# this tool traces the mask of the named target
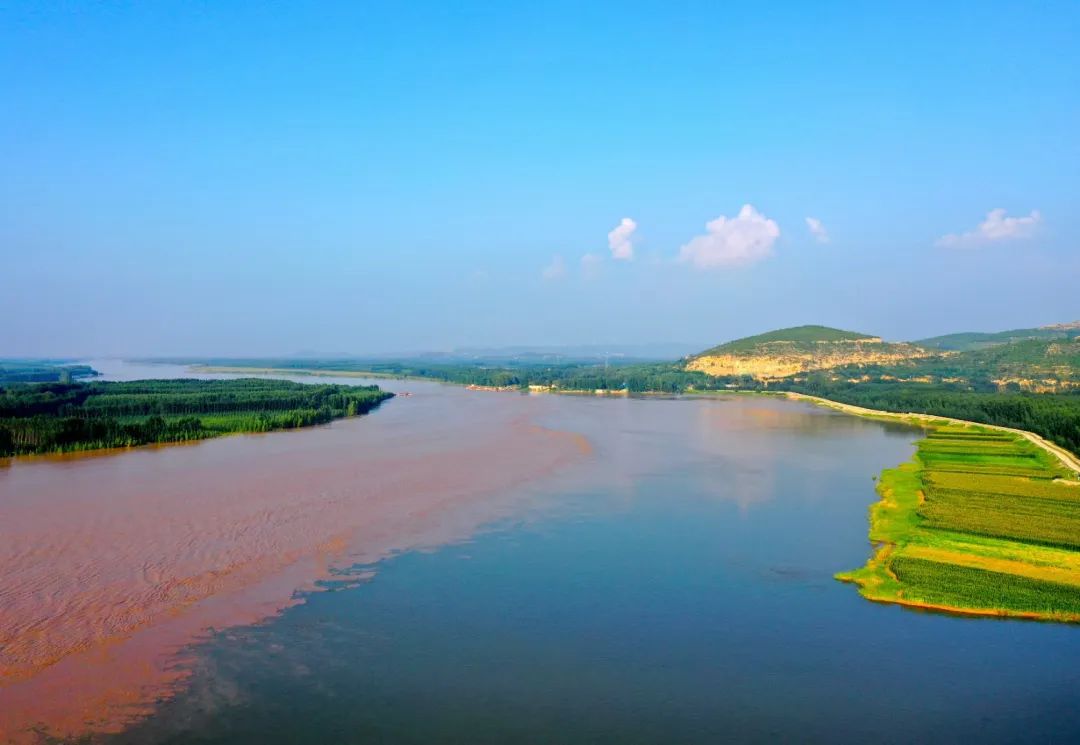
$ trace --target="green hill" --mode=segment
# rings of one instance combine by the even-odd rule
[[[1025,340],[1044,340],[1075,339],[1080,333],[1080,321],[1035,328],[1021,329],[987,333],[979,332],[962,332],[925,339],[915,342],[919,346],[947,351],[972,351]]]
[[[883,342],[879,337],[817,325],[809,325],[778,330],[729,342],[707,350],[689,359],[686,364],[686,369],[718,377],[747,376],[759,380],[774,380],[813,370],[826,370],[841,366],[887,365],[927,356],[929,352],[913,345]]]
[[[704,351],[697,357],[715,354],[741,352],[752,350],[764,344],[783,342],[799,345],[804,344],[812,345],[820,342],[871,341],[879,339],[869,335],[817,325],[802,325],[768,332],[727,342]]]
[[[967,351],[954,352],[919,361],[905,371],[897,369],[890,372],[900,378],[926,376],[941,380],[952,380],[975,384],[1019,387],[1023,390],[1045,392],[1074,390],[1080,385],[1080,337],[1048,339],[1027,339],[998,343]]]

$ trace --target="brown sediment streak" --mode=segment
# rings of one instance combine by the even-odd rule
[[[374,562],[397,550],[436,545],[468,537],[479,525],[510,513],[508,489],[581,458],[590,447],[584,438],[531,424],[544,405],[526,397],[496,398],[449,392],[397,401],[376,415],[307,431],[227,438],[188,447],[133,451],[116,456],[11,463],[0,472],[0,742],[34,741],[31,726],[62,736],[92,731],[114,731],[149,711],[153,701],[175,689],[185,679],[182,651],[210,629],[255,622],[297,602],[297,590],[308,590],[339,568]]]
[[[592,444],[584,434],[572,432],[563,432],[538,425],[529,423],[523,423],[531,432],[542,434],[549,437],[566,438],[574,444],[580,454],[584,455],[588,455],[592,454],[593,450]]]

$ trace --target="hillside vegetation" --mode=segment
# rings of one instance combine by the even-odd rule
[[[960,334],[930,340],[939,346],[930,349],[918,344],[880,342],[879,338],[815,326],[787,329],[729,342],[687,359],[685,366],[688,371],[697,371],[725,380],[727,385],[745,385],[745,381],[805,383],[810,373],[826,371],[830,381],[855,383],[896,382],[921,387],[929,385],[944,389],[983,392],[1065,393],[1080,389],[1080,322],[1033,329],[1003,332],[999,334]],[[994,341],[969,342],[965,351],[951,351],[942,347],[962,345],[958,340],[976,336]]]
[[[1075,339],[1080,333],[1080,321],[1034,328],[1020,329],[989,333],[975,332],[962,332],[924,339],[916,342],[920,347],[954,351],[971,351],[998,345],[1033,339],[1040,340]]]
[[[392,395],[375,386],[307,385],[280,380],[243,379],[214,381],[192,380],[150,380],[127,382],[21,385],[0,387],[0,456],[120,447],[201,439],[236,432],[261,432],[320,424],[336,418],[367,413]]]
[[[779,379],[815,370],[829,369],[847,365],[878,365],[893,364],[930,356],[932,352],[910,344],[884,342],[878,337],[820,326],[802,326],[767,333],[733,341],[708,350],[689,359],[686,364],[686,369],[714,376],[747,376],[759,380]]]
[[[955,382],[978,388],[992,387],[999,390],[1020,390],[1041,393],[1065,392],[1080,388],[1080,338],[1063,338],[1052,339],[1027,339],[982,347],[969,351],[921,360],[907,368],[898,367],[882,372],[900,379],[912,379],[916,382]]]
[[[761,345],[777,342],[789,343],[795,346],[804,345],[808,348],[819,342],[866,341],[880,341],[879,337],[817,325],[804,325],[800,326],[776,330],[727,342],[700,353],[696,356],[703,356],[727,353],[753,351]]]

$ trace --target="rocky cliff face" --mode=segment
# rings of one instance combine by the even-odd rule
[[[885,343],[879,338],[872,337],[854,340],[794,342],[788,341],[773,341],[757,344],[753,348],[725,353],[720,349],[688,360],[687,369],[700,371],[713,376],[751,376],[759,380],[776,379],[815,370],[823,370],[846,365],[891,364],[931,356],[931,351],[906,343]]]

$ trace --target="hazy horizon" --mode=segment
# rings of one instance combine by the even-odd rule
[[[676,359],[743,337],[739,336],[699,342],[678,341],[604,342],[581,344],[525,344],[519,343],[491,346],[449,345],[438,347],[399,348],[367,350],[327,349],[301,349],[254,354],[196,351],[141,353],[104,353],[25,355],[0,354],[0,359],[71,359],[85,362],[95,360],[164,360],[189,358],[284,359],[326,359],[343,358],[364,359],[424,357],[444,356],[462,358],[472,355],[479,358],[516,354],[536,354],[596,356],[606,354],[645,359]],[[952,329],[936,336],[957,333],[999,332],[1080,322],[1075,320],[1064,319],[1030,326]],[[881,337],[885,342],[915,342],[932,337],[932,335],[906,338]],[[750,336],[777,329],[763,328],[745,335]],[[841,330],[862,332],[862,329],[846,328]]]
[[[331,3],[303,9],[167,4],[135,6],[10,4],[0,11],[0,56],[6,115],[0,121],[0,260],[1,356],[279,356],[312,349],[363,355],[468,347],[628,345],[675,342],[706,346],[780,327],[819,323],[900,340],[1051,324],[1080,318],[1077,187],[1080,164],[1080,7],[1069,2],[1031,7],[1004,4],[817,7],[793,2],[756,7],[575,5],[449,8],[435,2],[400,7]]]

